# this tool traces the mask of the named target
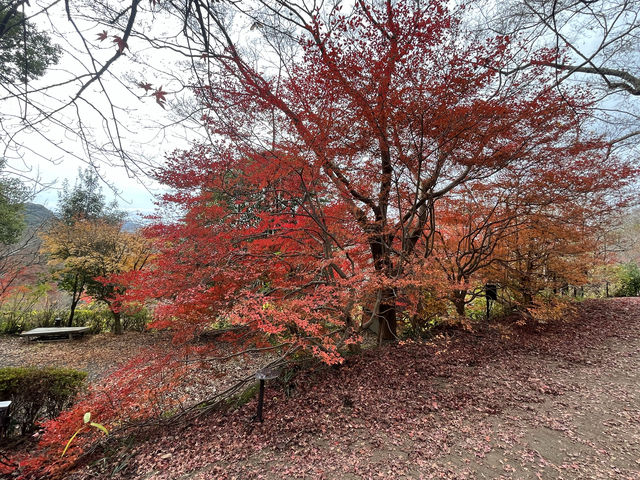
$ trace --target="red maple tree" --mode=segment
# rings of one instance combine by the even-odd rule
[[[345,342],[357,341],[359,331],[374,324],[380,342],[396,338],[399,312],[416,307],[408,292],[432,287],[438,280],[432,256],[437,227],[444,223],[435,205],[449,203],[450,209],[465,191],[485,191],[529,204],[563,202],[563,196],[616,190],[631,170],[621,161],[607,155],[603,144],[591,139],[583,124],[587,98],[577,91],[572,95],[558,93],[543,68],[503,79],[499,71],[508,66],[516,47],[509,38],[499,37],[480,42],[465,41],[460,23],[441,1],[420,5],[410,1],[378,3],[357,2],[347,15],[337,8],[326,15],[298,15],[298,56],[281,56],[279,74],[266,74],[249,61],[220,24],[224,54],[216,56],[219,68],[212,73],[210,85],[197,90],[211,136],[221,140],[174,154],[158,178],[176,192],[163,200],[186,214],[174,222],[162,222],[149,231],[159,241],[156,268],[138,279],[137,297],[159,299],[157,326],[173,326],[182,340],[226,322],[249,344],[283,349],[311,351],[329,363],[340,361],[337,349]],[[499,224],[516,210],[500,214]],[[519,187],[529,193],[513,198]],[[539,58],[553,56],[545,50]]]

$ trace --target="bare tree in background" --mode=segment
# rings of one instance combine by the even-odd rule
[[[545,46],[561,55],[557,61],[548,62],[548,67],[556,71],[558,89],[566,82],[581,82],[595,99],[593,115],[599,129],[607,134],[614,148],[637,151],[637,137],[640,133],[640,112],[638,98],[640,94],[640,4],[637,0],[508,0],[503,2],[481,2],[471,9],[469,16],[476,24],[476,30],[520,37],[522,44],[522,55],[516,69],[528,68],[528,53],[534,48]]]
[[[150,28],[163,31],[168,10],[155,3],[127,2],[96,2],[48,0],[29,2],[25,0],[0,1],[0,155],[19,167],[24,176],[34,179],[38,175],[33,169],[33,159],[42,158],[55,163],[65,158],[75,158],[93,165],[124,166],[131,177],[147,173],[152,166],[150,156],[135,148],[144,127],[157,126],[161,136],[164,124],[152,121],[153,114],[162,111],[166,94],[158,83],[152,91],[139,88],[144,78],[162,79],[173,84],[172,95],[182,90],[189,76],[179,78],[172,72],[186,72],[185,66],[177,65],[184,56],[177,50],[171,49],[172,63],[164,72],[162,65],[166,59],[156,49],[171,45],[162,39],[162,33],[152,37],[145,34]],[[165,25],[171,30],[168,37],[179,40],[186,32],[178,22],[171,20]],[[149,49],[159,62],[154,68],[147,66],[145,57],[138,52]],[[159,101],[151,107],[141,99],[151,93]],[[147,146],[158,143],[158,137],[147,140]],[[147,120],[146,124],[139,123],[139,119]],[[40,67],[36,74],[36,60]]]

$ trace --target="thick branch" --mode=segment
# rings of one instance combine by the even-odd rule
[[[640,95],[640,78],[631,74],[627,71],[604,67],[592,67],[569,65],[549,62],[542,64],[559,70],[599,75],[605,78],[608,87],[612,89],[622,89],[633,95]],[[622,82],[612,82],[607,79],[607,76],[615,77],[624,81]]]

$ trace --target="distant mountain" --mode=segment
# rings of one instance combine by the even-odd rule
[[[28,202],[25,203],[24,214],[25,219],[28,229],[34,227],[40,227],[48,221],[55,218],[55,214],[45,206],[38,204]],[[127,232],[137,232],[143,225],[143,223],[139,217],[125,219],[122,229]]]
[[[24,207],[24,214],[25,222],[28,228],[39,227],[51,219],[55,217],[54,213],[43,205],[27,202]]]
[[[143,225],[139,222],[135,220],[127,220],[123,223],[122,228],[122,230],[126,232],[133,233],[137,232]]]
[[[53,212],[41,205],[29,202],[24,204],[24,219],[26,226],[21,236],[13,245],[0,245],[0,274],[3,275],[4,286],[13,285],[32,285],[36,283],[39,276],[44,275],[48,271],[47,258],[39,253],[41,242],[39,235],[46,228],[48,223],[54,216]]]

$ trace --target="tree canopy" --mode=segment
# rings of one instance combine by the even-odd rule
[[[94,292],[99,290],[96,279],[118,272],[123,253],[123,241],[120,232],[124,213],[119,211],[115,202],[107,204],[98,175],[92,171],[88,169],[80,172],[72,189],[66,181],[58,197],[57,218],[42,235],[43,240],[42,251],[49,256],[53,269],[53,275],[61,289],[71,294],[71,303],[67,325],[72,327],[76,306],[89,287]],[[116,318],[115,329],[121,332],[119,318]]]
[[[543,220],[572,228],[569,238],[563,228],[545,228],[552,244],[562,243],[569,252],[592,218],[625,205],[624,188],[637,170],[625,159],[614,156],[605,143],[587,128],[590,97],[580,90],[558,92],[553,73],[543,65],[556,55],[546,49],[533,53],[532,62],[540,66],[504,78],[501,73],[519,54],[517,41],[500,35],[477,42],[465,41],[466,30],[456,13],[438,1],[426,5],[407,1],[385,4],[356,2],[352,9],[312,10],[281,3],[277,12],[261,21],[259,28],[281,38],[290,27],[296,44],[284,41],[265,43],[281,68],[262,68],[233,40],[228,24],[218,21],[210,83],[196,90],[213,138],[222,138],[173,155],[158,178],[178,193],[164,197],[168,204],[177,204],[188,213],[177,223],[162,223],[153,230],[160,253],[156,269],[140,278],[142,295],[163,300],[156,312],[162,325],[170,324],[182,332],[197,333],[221,317],[291,349],[308,349],[331,363],[340,361],[338,346],[355,341],[363,327],[377,326],[380,341],[396,339],[399,319],[417,310],[422,292],[467,291],[470,272],[442,277],[437,268],[436,238],[442,239],[446,221],[463,222],[457,213],[472,206],[476,222],[466,239],[485,237],[477,268],[489,262],[499,240],[512,239],[516,230],[529,231]],[[519,261],[506,254],[491,260],[512,267]],[[489,202],[483,215],[477,208],[482,194]]]
[[[43,76],[47,68],[58,63],[60,55],[60,47],[53,43],[51,37],[45,32],[38,30],[35,25],[27,20],[23,12],[19,11],[19,7],[24,2],[9,2],[3,1],[0,5],[0,78],[2,82],[26,82]]]
[[[148,259],[150,252],[146,242],[139,234],[121,231],[121,224],[102,220],[80,219],[72,224],[60,222],[53,225],[43,236],[43,251],[49,255],[59,287],[73,295],[68,325],[72,325],[75,308],[81,296],[86,295],[107,305],[113,316],[113,333],[122,334],[121,313],[122,306],[119,298],[126,288],[114,280],[106,281],[112,276],[142,269]]]
[[[30,11],[34,19],[50,15],[51,35],[71,40],[65,50],[77,65],[64,70],[64,78],[28,88],[26,93],[10,84],[0,84],[7,92],[2,101],[27,104],[34,107],[4,123],[12,133],[3,139],[8,152],[17,150],[30,128],[39,128],[43,139],[48,138],[44,127],[55,126],[83,143],[86,154],[77,158],[91,161],[122,162],[130,174],[141,173],[156,160],[135,152],[128,132],[132,127],[127,121],[131,102],[150,101],[163,107],[174,106],[173,114],[181,116],[178,121],[168,120],[164,126],[188,124],[191,130],[200,130],[199,106],[190,95],[193,86],[206,85],[209,70],[216,68],[213,59],[220,54],[216,49],[225,40],[218,35],[217,24],[232,26],[233,32],[246,31],[240,46],[245,52],[263,42],[267,51],[269,42],[296,45],[297,30],[304,22],[296,20],[297,15],[308,16],[317,5],[304,2],[294,9],[277,0],[258,0],[242,6],[231,2],[208,2],[197,0],[188,3],[155,1],[129,3],[68,1],[64,5],[50,0],[40,0],[38,7]],[[455,2],[450,5],[461,13],[467,38],[480,40],[497,34],[509,37],[518,37],[520,48],[512,63],[501,71],[504,76],[543,65],[554,75],[557,89],[571,89],[576,81],[582,82],[596,99],[591,105],[591,116],[615,147],[627,152],[635,150],[638,79],[635,74],[637,63],[638,2],[629,0],[593,2],[555,2],[512,0],[501,2],[475,0]],[[117,65],[130,59],[146,64],[144,68],[123,77]],[[542,47],[557,53],[554,58],[532,60],[531,53]],[[85,122],[95,114],[100,116],[103,129],[93,129]],[[325,5],[327,11],[341,7],[341,2],[333,0]],[[279,16],[289,19],[276,25],[269,19]],[[157,51],[164,61],[156,61],[149,51]],[[17,10],[24,2],[9,2]],[[259,46],[251,55],[261,58]],[[73,85],[73,95],[68,94],[69,85]],[[104,81],[113,76],[117,82]]]

